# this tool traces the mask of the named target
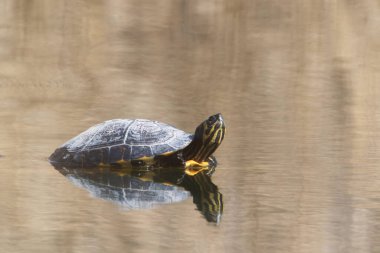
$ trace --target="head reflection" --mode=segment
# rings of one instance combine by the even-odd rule
[[[185,171],[177,168],[173,169],[162,169],[146,170],[126,168],[127,169],[113,168],[90,168],[92,169],[78,168],[54,167],[76,186],[86,189],[92,196],[110,201],[122,206],[126,209],[143,209],[152,208],[157,205],[173,203],[182,201],[192,196],[193,202],[197,208],[203,215],[207,221],[219,224],[223,210],[222,194],[218,191],[218,187],[212,183],[211,178],[214,169],[206,170],[200,172],[192,176],[186,174]]]

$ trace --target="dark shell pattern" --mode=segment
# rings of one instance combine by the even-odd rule
[[[145,157],[152,157],[169,152],[180,150],[187,146],[192,141],[192,135],[164,123],[143,119],[137,119],[133,120],[125,119],[114,119],[99,124],[92,127],[65,143],[60,147],[65,149],[72,154],[81,154],[94,163],[110,163],[122,160],[133,160]]]

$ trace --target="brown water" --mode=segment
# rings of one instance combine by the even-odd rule
[[[200,1],[196,0],[134,1],[29,1],[5,0],[0,3],[0,242],[1,252],[323,252],[380,252],[380,145],[380,2],[375,0],[353,1],[246,1],[242,0]],[[47,158],[56,147],[93,124],[112,118],[147,118],[169,123],[190,132],[206,117],[217,112],[223,113],[227,126],[226,138],[216,154],[220,163],[211,179],[223,196],[224,211],[219,225],[212,225],[205,220],[190,198],[174,203],[141,210],[126,210],[119,205],[91,195],[86,190],[71,183],[47,162]]]

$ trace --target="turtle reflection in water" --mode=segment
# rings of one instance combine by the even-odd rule
[[[214,171],[213,168],[201,171],[191,176],[187,175],[184,170],[176,168],[168,169],[143,170],[127,168],[96,168],[88,169],[84,168],[62,167],[54,166],[58,171],[69,179],[74,184],[89,191],[93,196],[107,200],[121,205],[127,209],[142,209],[151,208],[159,204],[172,203],[183,201],[192,195],[197,208],[209,222],[219,223],[223,210],[222,194],[218,191],[218,187],[211,182],[211,175]]]

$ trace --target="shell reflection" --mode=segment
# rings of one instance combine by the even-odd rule
[[[201,171],[193,176],[187,175],[183,169],[173,168],[144,170],[127,168],[80,168],[54,167],[72,183],[78,187],[86,189],[92,196],[106,200],[121,205],[125,209],[145,209],[152,208],[158,205],[174,203],[182,201],[192,196],[193,202],[197,208],[203,215],[207,221],[215,223],[220,223],[223,210],[223,203],[222,194],[218,191],[218,187],[213,183],[211,179],[214,169]]]

